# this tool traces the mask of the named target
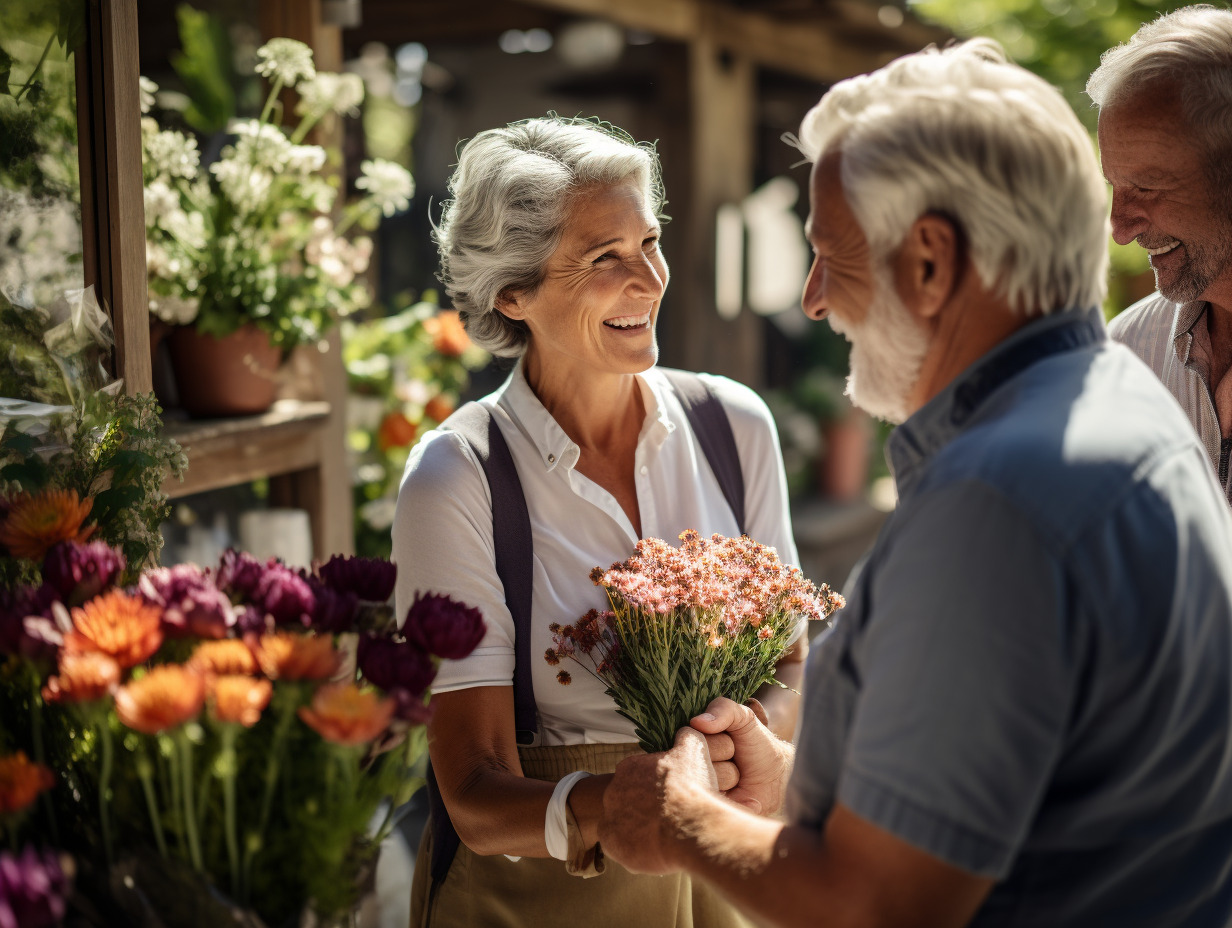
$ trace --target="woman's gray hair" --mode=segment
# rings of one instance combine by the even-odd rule
[[[448,186],[453,199],[446,201],[435,236],[441,260],[441,278],[473,341],[497,356],[517,357],[525,351],[529,333],[524,323],[507,317],[494,307],[501,292],[533,293],[543,280],[546,261],[558,247],[573,193],[589,186],[616,184],[633,177],[644,187],[651,210],[659,216],[665,203],[658,158],[653,143],[637,143],[627,133],[597,119],[567,118],[551,114],[479,133],[462,147]]]
[[[838,82],[802,120],[799,147],[814,162],[832,151],[842,152],[841,174],[845,196],[868,241],[875,261],[887,261],[919,216],[932,212],[947,216],[963,230],[970,258],[983,284],[1024,315],[1044,314],[1060,309],[1099,306],[1106,291],[1108,225],[1105,188],[1089,135],[1057,90],[1038,77],[1007,61],[1003,49],[990,39],[977,39],[939,51],[935,47],[898,59],[878,71]]]
[[[1232,12],[1203,4],[1182,8],[1143,25],[1129,41],[1106,52],[1087,82],[1086,92],[1100,109],[1122,102],[1147,86],[1172,83],[1180,90],[1183,114],[1202,144],[1217,179],[1228,179],[1227,159],[1232,158]]]

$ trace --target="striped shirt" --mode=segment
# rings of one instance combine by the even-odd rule
[[[1204,325],[1208,304],[1204,301],[1177,304],[1156,293],[1135,304],[1110,322],[1108,328],[1112,338],[1126,345],[1146,363],[1178,401],[1206,449],[1225,497],[1232,505],[1232,477],[1229,465],[1232,454],[1232,438],[1223,438],[1206,366],[1195,350],[1196,333],[1195,326]]]

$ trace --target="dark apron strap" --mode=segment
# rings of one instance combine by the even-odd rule
[[[744,479],[736,441],[726,412],[721,403],[697,374],[669,368],[659,368],[681,403],[693,431],[735,518],[741,534],[746,532]]]
[[[532,744],[537,734],[537,712],[533,693],[530,632],[533,554],[529,514],[512,455],[496,421],[484,405],[474,402],[463,405],[441,427],[458,432],[468,441],[482,466],[489,486],[492,504],[495,568],[504,588],[506,602],[513,620],[515,633],[514,702],[516,738],[519,744]],[[429,765],[427,783],[433,842],[431,872],[433,883],[438,884],[445,879],[460,841],[450,820],[433,771]]]

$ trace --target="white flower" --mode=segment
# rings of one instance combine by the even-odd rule
[[[407,208],[414,191],[414,183],[411,175],[404,167],[382,159],[373,159],[362,162],[361,169],[362,177],[356,180],[356,188],[368,191],[368,198],[387,217]]]
[[[369,502],[362,505],[359,510],[360,515],[371,528],[380,531],[392,527],[396,510],[396,500],[383,497]]]
[[[232,158],[246,165],[254,165],[267,168],[275,172],[280,172],[287,167],[293,146],[278,127],[252,119],[234,121],[229,128],[238,136],[236,143],[223,153],[224,159]]]
[[[364,100],[364,85],[359,75],[350,73],[339,74],[327,72],[318,72],[315,77],[301,85],[298,89],[300,100],[296,108],[297,114],[318,117],[331,110],[336,113],[356,115],[359,104]]]
[[[188,212],[177,208],[168,213],[160,222],[160,226],[177,241],[188,247],[195,249],[202,249],[208,244],[203,215],[198,211]]]
[[[185,325],[192,322],[197,316],[199,309],[199,299],[173,295],[167,295],[151,293],[149,300],[149,308],[152,313],[163,321],[173,325]]]
[[[142,75],[139,79],[139,90],[140,110],[142,114],[148,113],[153,107],[155,100],[155,95],[159,89],[157,84],[152,80]]]
[[[322,147],[315,145],[294,145],[288,150],[286,164],[290,171],[301,174],[312,174],[321,169],[326,162],[326,152]]]
[[[301,183],[299,193],[309,204],[310,209],[319,213],[326,213],[331,210],[337,195],[337,189],[321,177],[317,175],[306,177]]]
[[[233,159],[224,159],[212,165],[210,169],[215,176],[222,192],[241,215],[256,211],[266,203],[273,178],[272,174],[262,168],[248,165]]]
[[[329,283],[337,287],[345,287],[352,283],[356,275],[367,269],[372,250],[372,241],[366,237],[361,237],[352,243],[343,237],[334,235],[332,222],[326,217],[320,216],[313,219],[311,235],[304,249],[304,257],[311,264],[316,266]]]
[[[255,70],[262,76],[279,79],[285,84],[294,86],[301,78],[312,79],[315,75],[312,51],[305,43],[287,38],[274,38],[258,49],[257,53],[259,61]]]
[[[157,225],[159,221],[180,208],[180,202],[178,194],[163,179],[156,179],[144,188],[144,197],[145,219],[147,228]]]
[[[191,179],[196,178],[200,159],[196,139],[188,137],[176,131],[158,131],[146,136],[145,143],[145,159],[156,175],[164,175],[171,178],[180,177]]]

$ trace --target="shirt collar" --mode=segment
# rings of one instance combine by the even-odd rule
[[[966,428],[976,412],[999,388],[1045,356],[1107,340],[1101,312],[1097,309],[1058,312],[1032,320],[977,360],[891,433],[886,444],[886,457],[900,497],[908,495],[932,457]]]
[[[579,446],[571,440],[531,389],[525,377],[523,359],[519,358],[514,368],[501,388],[498,402],[505,406],[518,426],[535,447],[545,470],[550,471],[561,465],[570,468],[576,465],[580,452]],[[656,435],[659,441],[676,428],[670,417],[665,401],[666,383],[655,368],[643,375],[636,375],[647,411],[639,442]]]
[[[1188,363],[1193,343],[1193,328],[1203,317],[1208,305],[1206,301],[1200,300],[1176,305],[1176,309],[1173,329],[1173,341],[1174,349],[1182,366]]]

